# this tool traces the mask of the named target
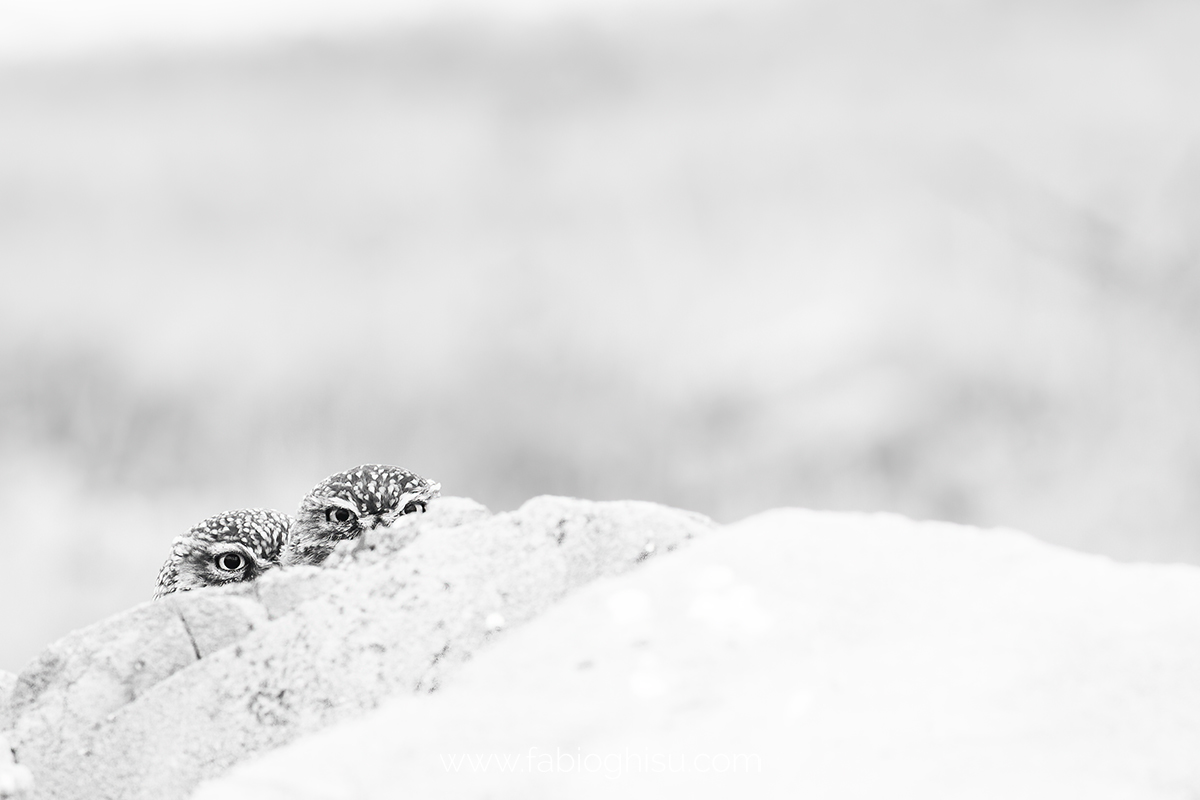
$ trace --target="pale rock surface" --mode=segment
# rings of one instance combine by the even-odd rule
[[[426,514],[405,516],[393,527],[341,546],[324,566],[272,571],[251,585],[184,592],[140,606],[72,634],[52,646],[17,677],[0,729],[7,729],[21,766],[33,774],[35,798],[96,798],[164,800],[186,797],[200,780],[220,774],[239,760],[371,709],[389,695],[433,691],[452,670],[490,642],[508,637],[510,629],[542,612],[568,592],[603,575],[616,574],[716,527],[708,518],[643,502],[600,503],[542,496],[512,513],[493,515],[474,501],[447,497],[431,503]]]
[[[27,796],[32,789],[32,776],[24,766],[15,764],[9,740],[9,733],[5,730],[2,722],[7,716],[7,708],[12,691],[16,683],[16,675],[0,670],[0,800],[18,800]]]
[[[7,732],[0,731],[0,800],[18,800],[29,797],[33,787],[32,776],[27,768],[15,763]],[[0,673],[0,681],[15,682],[15,677],[7,673]],[[0,703],[4,702],[4,684],[0,684]],[[13,681],[7,681],[10,676]]]
[[[16,675],[0,669],[0,800],[20,797],[21,793],[30,788],[31,780],[28,770],[15,765],[8,739],[9,735],[4,729],[3,721],[7,718],[7,708],[11,694],[16,682]]]
[[[8,718],[8,706],[11,695],[16,683],[17,675],[0,669],[0,730],[4,729],[4,723]]]
[[[837,798],[1078,798],[1179,799],[1200,797],[1200,568],[1122,564],[1045,545],[1021,533],[912,522],[898,517],[777,510],[712,533],[685,550],[627,574],[594,582],[475,658],[434,694],[400,693],[376,710],[241,765],[197,790],[194,800],[672,797]]]

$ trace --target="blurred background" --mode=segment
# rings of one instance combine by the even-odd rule
[[[58,635],[149,598],[171,539],[208,514],[240,506],[294,507],[325,475],[364,462],[399,463],[501,512],[541,493],[660,501],[731,521],[776,506],[875,511],[1025,530],[1047,541],[1127,560],[1200,562],[1200,6],[1166,0],[861,0],[773,2],[393,4],[365,2],[159,4],[0,0],[0,670],[15,671]]]

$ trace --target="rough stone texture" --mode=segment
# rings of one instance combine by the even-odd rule
[[[10,698],[18,677],[14,674],[0,669],[0,730],[5,730],[8,726],[7,722],[11,718],[8,710]]]
[[[7,733],[0,731],[0,800],[22,800],[29,797],[33,788],[32,776],[27,768],[22,765],[15,764]]]
[[[684,551],[625,575],[593,582],[466,665],[436,695],[396,695],[375,712],[301,739],[201,787],[192,800],[382,800],[386,798],[823,798],[945,798],[1107,798],[1179,800],[1200,796],[1200,569],[1186,566],[1121,564],[1048,546],[1020,533],[916,522],[888,515],[825,514],[781,509],[713,533]]]
[[[29,738],[55,739],[65,747],[83,748],[83,732],[166,677],[197,660],[196,649],[175,603],[146,604],[66,636],[42,652],[19,676],[10,697],[8,713],[18,741]]]
[[[250,598],[223,596],[198,592],[165,598],[164,603],[175,607],[191,639],[196,659],[204,658],[242,638],[256,628],[266,624],[269,618],[268,610],[260,603]]]
[[[12,751],[8,742],[8,700],[11,696],[13,687],[17,685],[17,676],[0,668],[0,800],[7,800],[7,798],[17,798],[27,787],[21,784],[31,779],[26,769],[22,775],[17,770],[17,766],[13,764]]]
[[[601,576],[622,572],[655,554],[669,551],[714,525],[702,516],[639,502],[601,503],[542,496],[515,512],[493,516],[474,502],[450,497],[431,503],[427,514],[402,517],[394,527],[340,546],[324,567],[277,570],[250,585],[188,592],[135,608],[69,636],[49,648],[15,683],[10,717],[18,760],[33,772],[37,798],[178,798],[241,759],[372,708],[390,694],[435,691],[446,674],[511,627],[532,618],[568,592]]]
[[[32,778],[27,769],[14,763],[13,757],[5,722],[8,718],[8,703],[17,679],[16,675],[0,670],[0,800],[16,800],[27,796],[32,787]]]

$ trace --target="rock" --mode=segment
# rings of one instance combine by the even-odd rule
[[[197,660],[196,649],[175,603],[145,604],[82,630],[71,633],[45,650],[19,675],[9,699],[8,713],[17,741],[53,739],[67,748],[81,748],[91,727],[168,676]]]
[[[11,715],[9,711],[9,703],[11,695],[16,683],[17,676],[4,670],[0,670],[0,730],[4,730],[11,726],[9,722]]]
[[[668,552],[715,525],[702,516],[639,502],[603,503],[542,496],[517,511],[493,516],[473,501],[447,497],[430,504],[427,514],[405,516],[393,528],[340,547],[325,567],[275,570],[252,584],[184,593],[143,605],[70,635],[47,650],[16,682],[10,715],[17,756],[37,781],[37,798],[184,798],[200,780],[220,774],[237,761],[372,708],[392,693],[435,692],[447,675],[488,643],[502,638],[576,588],[600,576],[621,573],[654,554]]]
[[[305,737],[202,786],[193,800],[360,798],[684,797],[851,798],[1072,797],[1150,799],[1200,795],[1200,569],[1188,566],[1119,564],[1042,544],[1025,535],[873,515],[827,514],[782,509],[708,535],[684,551],[630,573],[593,582],[474,659],[434,693],[399,693],[374,712]]]
[[[7,733],[0,731],[0,800],[23,800],[31,795],[33,788],[32,776],[28,769],[22,765],[15,764]],[[0,680],[5,680],[10,676],[15,683],[15,676],[0,672]],[[0,683],[0,700],[3,699],[4,684]]]
[[[16,682],[16,675],[0,669],[0,800],[19,797],[31,788],[31,776],[25,768],[15,765],[8,739],[7,722],[10,716],[8,709],[10,697]]]
[[[9,735],[6,730],[9,717],[8,707],[11,694],[17,679],[16,675],[0,670],[0,800],[16,800],[20,798],[27,797],[32,788],[32,777],[27,768],[15,764],[9,741]]]

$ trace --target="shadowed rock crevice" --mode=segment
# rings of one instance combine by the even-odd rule
[[[202,657],[199,647],[193,634],[188,626],[186,618],[181,612],[179,617],[182,624],[194,651],[196,660],[200,660]]]

